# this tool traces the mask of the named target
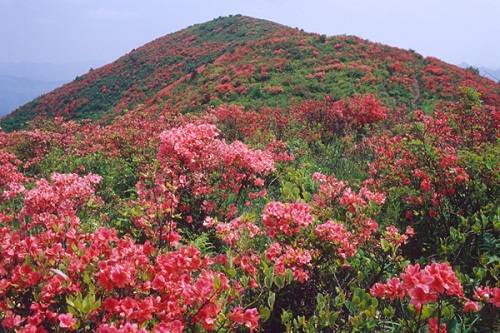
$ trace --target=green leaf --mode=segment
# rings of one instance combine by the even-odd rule
[[[274,292],[270,292],[267,300],[268,305],[270,309],[273,309],[275,301],[276,296]]]
[[[285,275],[286,280],[287,284],[291,284],[293,280],[293,273],[291,269],[287,269]]]
[[[283,277],[279,275],[277,275],[275,279],[275,283],[280,289],[284,287],[285,285],[285,281]]]
[[[221,288],[221,281],[220,277],[216,275],[213,281],[214,287],[217,290]]]
[[[236,270],[233,268],[229,268],[227,271],[228,276],[232,278],[234,278],[237,274]]]
[[[268,320],[271,314],[271,310],[268,307],[262,306],[259,307],[259,312],[262,320],[264,321]]]
[[[390,243],[387,240],[383,239],[380,240],[381,246],[384,252],[388,252],[389,251],[391,246],[390,247]]]
[[[264,280],[264,283],[267,288],[270,289],[272,288],[272,277],[270,276],[266,276]]]

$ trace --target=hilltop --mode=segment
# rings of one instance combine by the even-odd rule
[[[202,111],[208,107],[228,103],[238,104],[253,109],[265,106],[286,107],[305,99],[318,99],[327,94],[338,99],[357,93],[373,92],[388,105],[430,110],[436,102],[455,99],[460,85],[471,85],[479,90],[486,104],[499,105],[500,85],[474,73],[432,58],[424,58],[417,53],[367,41],[353,36],[337,36],[331,37],[305,32],[267,21],[238,15],[216,19],[164,36],[132,51],[110,64],[94,70],[61,87],[26,104],[1,121],[1,126],[7,130],[18,129],[37,116],[47,117],[62,116],[66,119],[99,119],[107,121],[141,104],[176,107],[181,113]]]

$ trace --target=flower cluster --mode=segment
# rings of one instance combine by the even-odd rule
[[[22,162],[14,155],[10,153],[0,150],[0,159],[2,162],[0,166],[0,201],[10,199],[25,190],[23,185],[26,180],[23,174],[18,171],[18,167]]]
[[[319,225],[315,228],[315,232],[318,238],[322,241],[332,242],[337,246],[336,251],[339,256],[344,259],[354,256],[356,252],[356,244],[352,235],[351,232],[347,231],[345,227],[342,223],[338,223],[333,221],[326,221],[328,222]]]
[[[173,185],[179,188],[190,188],[194,195],[206,195],[214,191],[215,181],[212,177],[216,174],[221,178],[218,184],[221,189],[227,189],[239,196],[244,189],[251,185],[263,186],[263,182],[259,180],[273,172],[275,167],[273,157],[270,153],[259,150],[253,150],[238,140],[228,144],[223,139],[219,139],[220,133],[214,125],[206,124],[188,124],[184,126],[165,131],[161,135],[161,141],[158,153],[158,158],[164,171],[164,178],[168,177]]]
[[[76,213],[78,208],[92,199],[97,199],[94,195],[94,187],[101,181],[101,177],[97,175],[91,174],[81,177],[76,174],[59,174],[55,173],[51,176],[50,181],[43,179],[37,181],[36,188],[24,192],[24,206],[20,213],[20,218],[26,220],[29,216],[31,227],[38,225],[42,225],[58,230],[69,221],[73,225],[79,221]]]
[[[300,232],[304,228],[311,224],[313,220],[311,213],[311,208],[307,204],[299,203],[292,203],[270,202],[265,207],[262,216],[262,221],[266,229],[267,234],[273,238],[280,235],[292,236]]]
[[[474,292],[474,299],[485,302],[493,304],[495,307],[500,308],[500,288],[498,287],[478,287]]]
[[[373,296],[392,300],[399,299],[406,297],[410,297],[410,304],[414,305],[417,309],[421,309],[424,304],[438,301],[439,297],[444,296],[453,296],[463,298],[464,295],[461,284],[451,267],[446,263],[433,263],[421,269],[419,265],[409,265],[400,276],[400,278],[392,278],[384,284],[380,283],[376,283],[369,291]]]
[[[317,206],[322,207],[326,207],[330,205],[338,204],[353,212],[364,208],[371,202],[379,206],[384,204],[386,197],[385,193],[371,191],[368,187],[364,186],[357,193],[350,188],[346,182],[339,180],[333,176],[328,176],[317,172],[312,175],[312,180],[320,185],[314,196],[314,201]]]
[[[172,128],[163,132],[160,137],[160,144],[157,156],[160,168],[153,170],[136,185],[139,196],[138,204],[145,213],[136,220],[135,224],[149,234],[163,242],[163,238],[170,244],[179,240],[179,236],[176,230],[177,224],[174,217],[181,213],[185,218],[182,222],[201,224],[207,215],[228,219],[236,218],[238,203],[248,198],[247,204],[251,204],[252,200],[266,195],[265,178],[275,170],[274,159],[270,152],[251,149],[240,141],[229,143],[220,138],[220,133],[214,125],[205,123],[199,124],[189,123],[184,126]],[[220,233],[227,233],[222,230],[224,226],[219,226]],[[233,202],[227,202],[231,195]]]
[[[313,258],[313,254],[308,249],[294,248],[291,246],[282,247],[279,243],[272,243],[266,251],[266,258],[274,263],[274,270],[277,275],[285,275],[287,269],[291,269],[294,278],[301,283],[305,282],[309,277],[307,270]]]
[[[228,223],[219,223],[215,225],[215,229],[218,236],[227,244],[233,246],[243,235],[247,235],[250,239],[262,233],[259,227],[244,217],[240,217],[233,220]]]
[[[386,118],[388,110],[382,105],[374,95],[354,95],[353,97],[336,101],[328,97],[321,101],[307,100],[294,109],[294,113],[298,119],[310,123],[320,123],[326,132],[335,132],[349,128],[359,128],[367,124],[372,124],[380,121]]]
[[[235,307],[237,308],[233,309],[229,316],[230,320],[238,324],[243,325],[250,329],[250,333],[256,330],[259,324],[259,314],[257,309],[253,308],[244,310],[244,309],[240,307]]]
[[[411,226],[408,226],[403,234],[400,234],[399,230],[394,226],[392,225],[387,227],[386,226],[385,235],[385,240],[386,240],[392,245],[396,248],[397,248],[407,243],[409,239],[415,236],[415,232]]]

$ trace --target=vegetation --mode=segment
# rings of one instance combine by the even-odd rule
[[[6,332],[353,332],[491,332],[499,329],[500,288],[498,251],[500,247],[499,172],[500,86],[471,71],[448,65],[436,59],[346,36],[327,37],[241,16],[216,19],[161,38],[34,101],[1,121],[0,143],[0,327]]]

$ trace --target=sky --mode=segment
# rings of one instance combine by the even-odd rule
[[[197,23],[201,23],[217,17],[232,14],[241,14],[270,20],[290,26],[302,28],[306,31],[335,35],[341,34],[356,35],[370,40],[417,51],[425,56],[434,56],[456,65],[464,62],[477,66],[500,67],[500,0],[284,0],[65,0],[0,0],[0,63],[26,62],[59,64],[72,63],[91,63],[102,65],[153,39]]]

